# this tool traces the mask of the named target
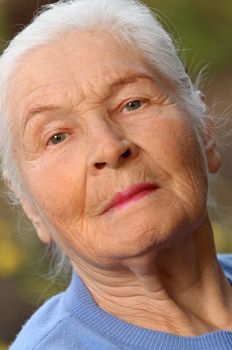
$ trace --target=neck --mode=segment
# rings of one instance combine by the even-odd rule
[[[74,265],[74,269],[83,280],[96,302],[101,308],[123,320],[141,327],[172,333],[185,336],[197,335],[219,329],[232,330],[232,296],[231,287],[220,268],[217,261],[212,229],[207,217],[201,227],[188,237],[174,246],[158,253],[152,250],[138,257],[129,258],[123,261],[121,269],[113,270],[105,270],[93,267],[82,262]]]

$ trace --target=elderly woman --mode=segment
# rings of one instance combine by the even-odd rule
[[[15,37],[3,54],[0,62],[2,171],[5,180],[36,228],[39,238],[48,245],[52,240],[67,255],[73,270],[71,282],[67,290],[46,302],[26,324],[11,347],[12,350],[68,349],[111,350],[116,349],[217,350],[232,349],[232,259],[229,255],[217,257],[213,240],[213,234],[207,211],[208,178],[220,169],[220,158],[214,138],[212,119],[200,93],[194,88],[177,54],[171,39],[148,9],[136,0],[73,0],[59,2],[44,9],[31,24]]]

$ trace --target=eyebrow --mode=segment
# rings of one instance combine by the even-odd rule
[[[48,104],[46,105],[39,105],[32,108],[27,112],[23,121],[23,129],[24,131],[26,127],[28,122],[35,116],[38,114],[40,114],[46,112],[51,112],[58,111],[62,109],[62,106],[57,105],[53,104]]]
[[[111,84],[110,84],[109,88],[111,89],[118,86],[136,82],[140,79],[144,79],[152,81],[154,80],[152,76],[144,73],[132,73],[134,74],[127,73],[124,77],[120,78]]]
[[[29,120],[33,117],[39,114],[47,112],[52,112],[62,110],[63,107],[61,105],[51,104],[48,104],[44,105],[40,105],[33,107],[26,113],[23,124],[23,129],[24,131]],[[111,90],[120,86],[132,83],[134,83],[141,79],[145,79],[148,80],[153,81],[153,78],[147,74],[141,73],[132,73],[134,74],[127,73],[125,76],[118,79],[110,84],[109,83],[108,89]]]

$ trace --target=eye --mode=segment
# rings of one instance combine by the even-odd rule
[[[62,133],[58,133],[53,135],[49,140],[48,144],[51,145],[56,145],[64,141],[69,135],[69,134],[64,132]]]
[[[132,101],[126,104],[124,108],[125,110],[129,112],[132,111],[139,109],[143,104],[143,102],[139,100],[134,100],[136,101]]]

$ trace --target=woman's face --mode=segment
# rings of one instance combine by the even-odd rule
[[[128,257],[136,256],[151,249],[162,249],[162,245],[173,244],[182,237],[193,232],[200,224],[205,214],[207,190],[207,160],[189,116],[177,104],[174,94],[171,96],[166,92],[165,85],[160,83],[147,63],[138,52],[125,44],[121,45],[109,35],[95,32],[87,33],[72,32],[65,35],[55,42],[29,53],[24,59],[13,81],[14,89],[10,103],[15,123],[15,147],[17,159],[22,175],[35,200],[62,240],[65,250],[70,249],[75,254],[96,264],[106,264],[116,262]],[[156,189],[125,204],[105,211],[114,196],[119,192],[123,192],[133,185],[147,183],[155,185]]]

